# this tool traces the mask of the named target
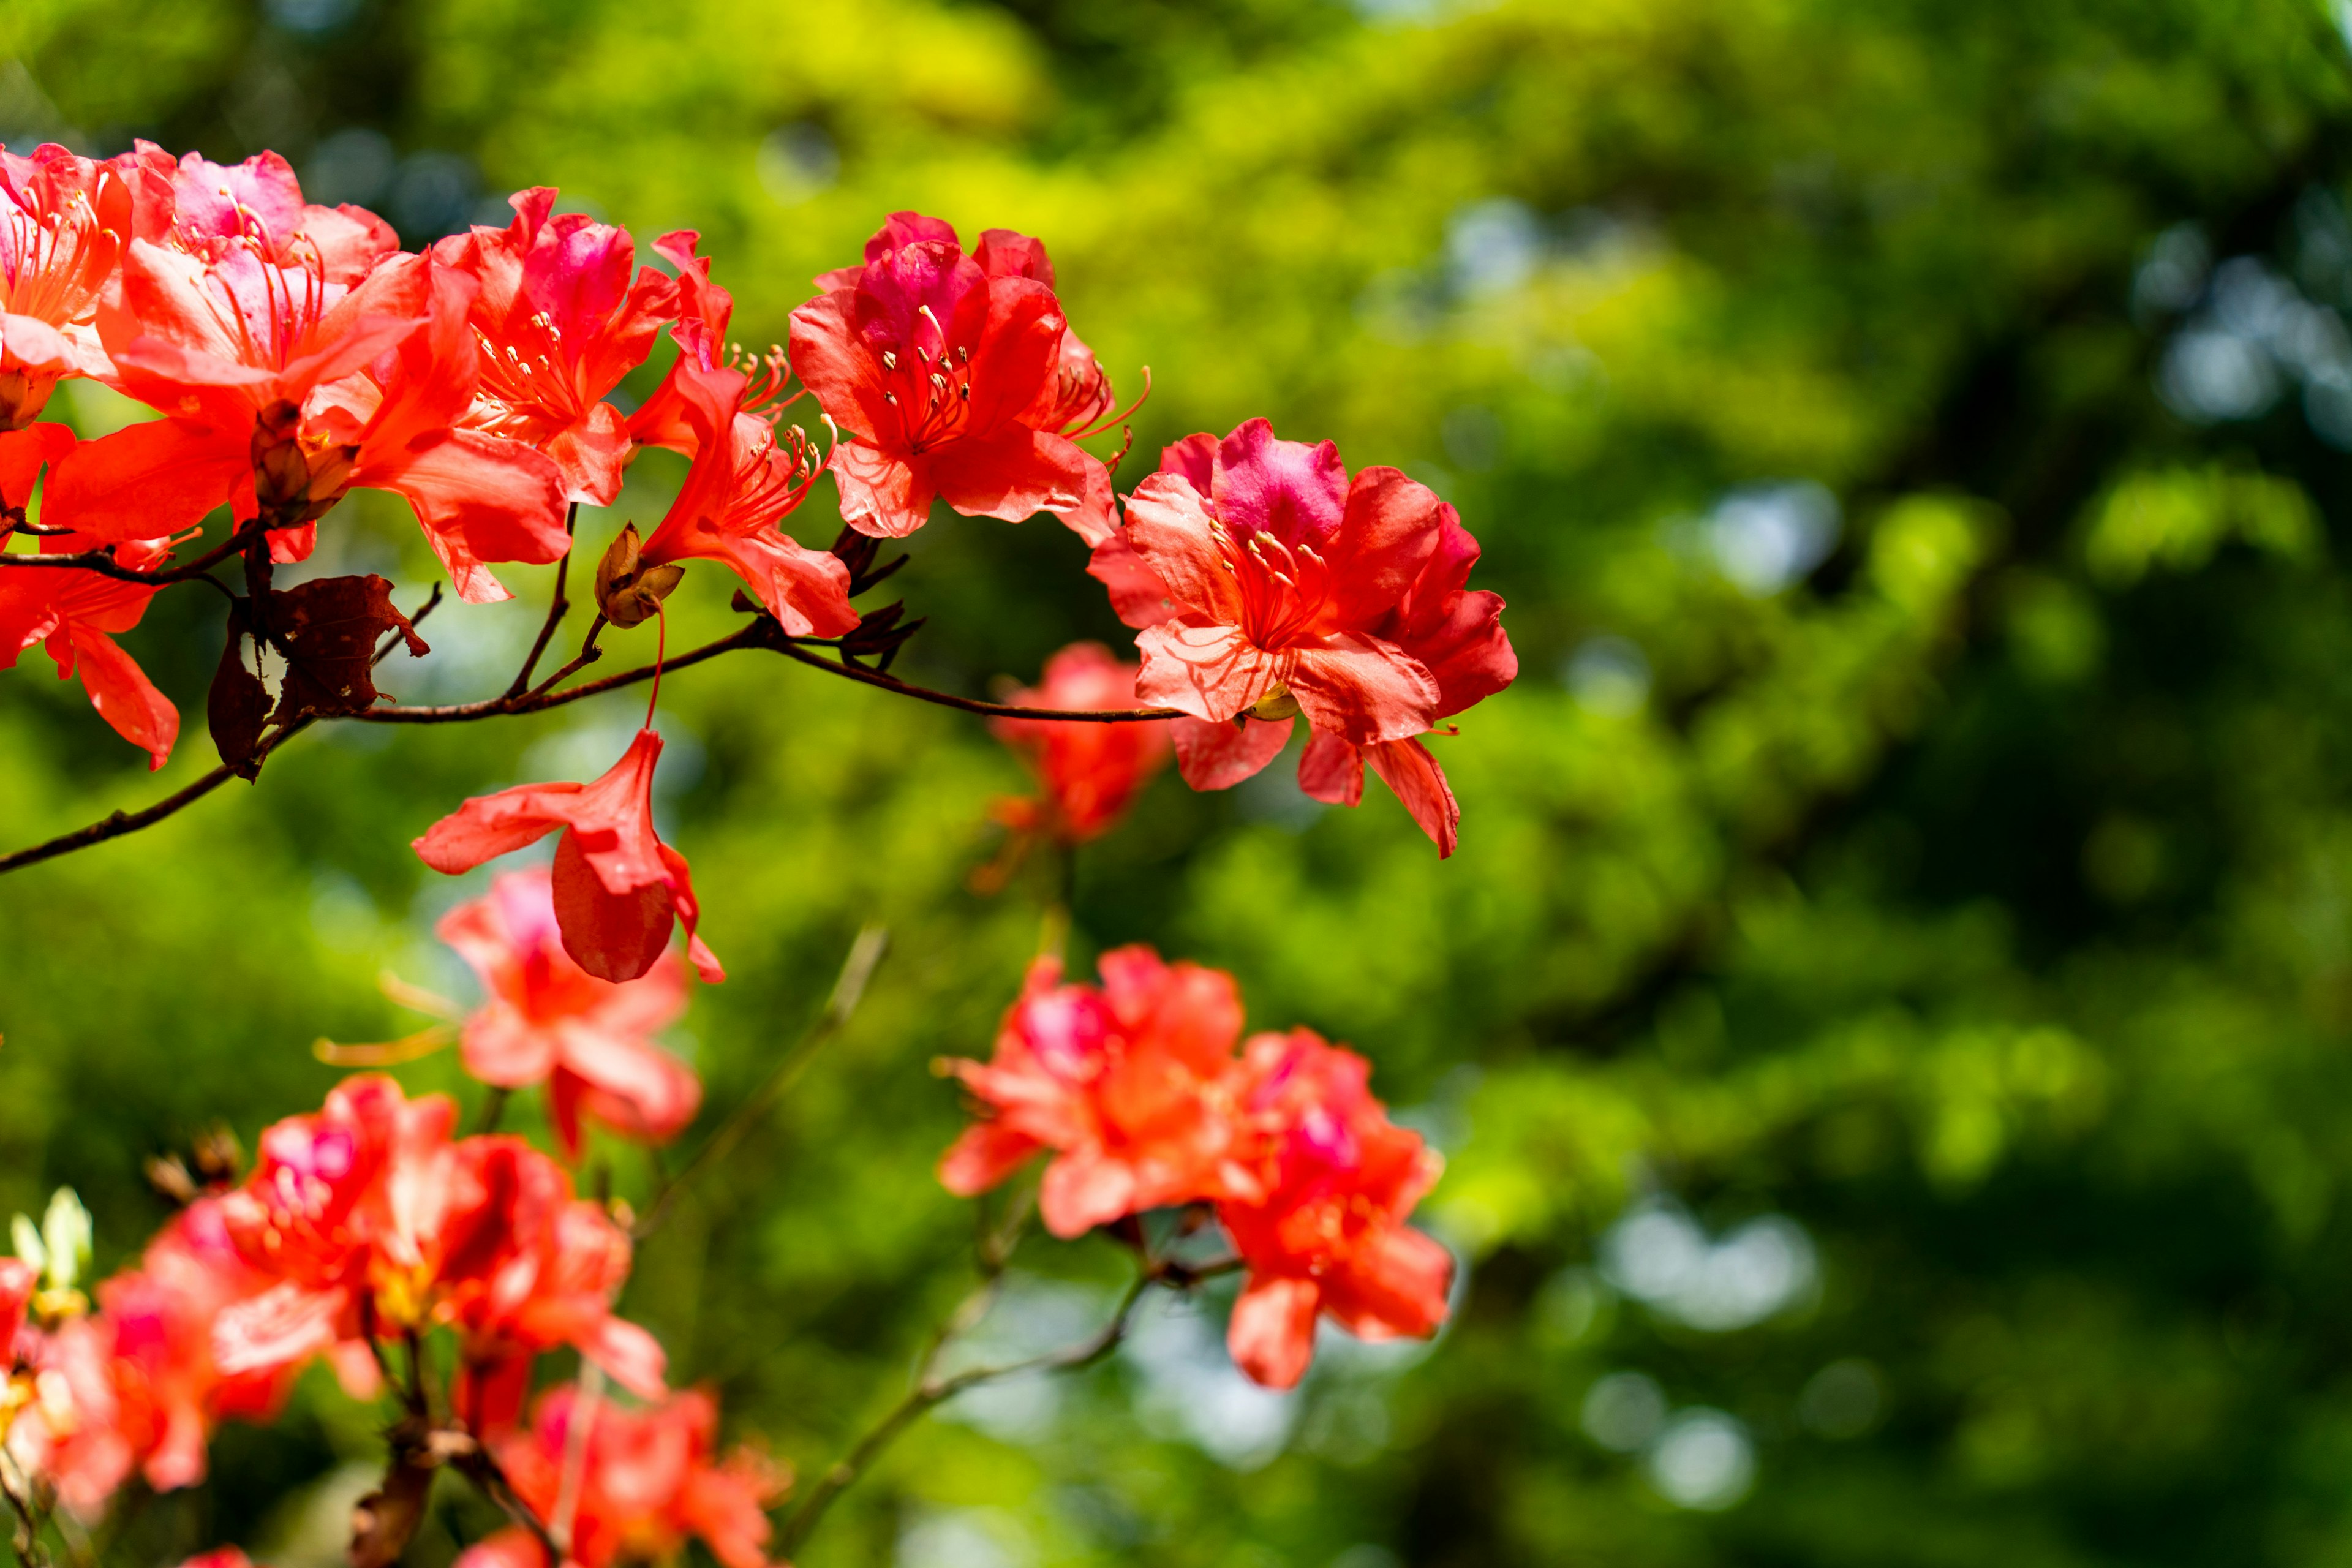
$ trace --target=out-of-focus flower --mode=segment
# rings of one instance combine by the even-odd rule
[[[1086,347],[1069,333],[1042,245],[1009,231],[989,231],[973,255],[965,255],[950,224],[900,212],[867,243],[864,267],[831,272],[817,280],[825,292],[793,313],[790,337],[793,367],[845,437],[832,457],[845,521],[871,535],[900,537],[921,527],[936,497],[961,513],[1019,521],[1041,510],[1055,512],[1091,544],[1111,533],[1111,490],[1107,468],[1071,440],[1108,405],[1108,386]]]
[[[1500,625],[1501,598],[1464,587],[1478,550],[1452,507],[1394,468],[1366,468],[1349,480],[1335,447],[1276,440],[1265,420],[1251,420],[1223,440],[1199,434],[1166,448],[1161,468],[1129,500],[1126,528],[1098,548],[1090,571],[1108,587],[1121,617],[1140,629],[1141,697],[1187,712],[1173,731],[1180,771],[1195,788],[1224,788],[1259,772],[1285,745],[1295,716],[1305,715],[1315,734],[1301,764],[1301,785],[1319,799],[1354,805],[1366,761],[1390,784],[1444,855],[1453,852],[1459,813],[1442,772],[1417,737],[1514,679],[1517,662]]]
[[[650,1409],[629,1410],[563,1385],[539,1399],[530,1426],[496,1444],[496,1455],[518,1496],[570,1543],[569,1561],[582,1568],[606,1568],[616,1563],[657,1563],[674,1560],[689,1537],[699,1537],[725,1568],[763,1568],[771,1526],[764,1510],[786,1491],[790,1474],[753,1450],[740,1447],[721,1460],[717,1454],[718,1405],[704,1390],[683,1391]],[[528,1531],[502,1531],[459,1557],[461,1568],[548,1568],[544,1552]],[[567,1481],[567,1458],[576,1452],[576,1479]],[[584,1442],[573,1428],[586,1422]]]
[[[467,1071],[486,1082],[509,1090],[545,1084],[551,1118],[566,1153],[576,1160],[581,1147],[583,1115],[628,1138],[664,1143],[688,1126],[701,1103],[701,1081],[683,1061],[652,1043],[651,1035],[678,1019],[686,1008],[683,964],[667,951],[640,977],[616,985],[583,971],[561,945],[549,873],[536,869],[498,877],[487,897],[460,905],[443,917],[436,932],[474,968],[488,998],[464,1023],[460,1047]]]
[[[342,1342],[369,1341],[384,1329],[422,1326],[429,1301],[431,1279],[450,1220],[482,1203],[482,1194],[450,1150],[455,1103],[441,1094],[409,1100],[389,1078],[369,1075],[350,1079],[331,1091],[320,1112],[286,1118],[263,1131],[254,1169],[246,1182],[219,1199],[227,1237],[247,1263],[274,1282],[257,1295],[224,1309],[214,1321],[215,1363],[228,1376],[268,1373],[296,1365]]]
[[[413,843],[419,857],[434,869],[454,876],[562,829],[551,878],[553,907],[563,948],[589,974],[615,983],[635,979],[659,962],[670,941],[674,920],[684,926],[688,956],[706,983],[722,982],[725,973],[695,932],[698,912],[685,858],[657,838],[652,822],[651,782],[662,742],[657,732],[642,729],[615,767],[593,784],[562,783],[526,784],[468,801]]]
[[[457,1144],[456,1153],[482,1200],[451,1226],[432,1280],[431,1321],[452,1325],[461,1335],[464,1379],[456,1397],[471,1428],[479,1434],[509,1426],[520,1413],[534,1356],[568,1343],[641,1397],[661,1398],[666,1359],[657,1342],[642,1328],[613,1315],[610,1304],[629,1273],[632,1249],[628,1236],[597,1204],[574,1197],[569,1176],[547,1156],[511,1137],[477,1137]]]
[[[1444,1321],[1454,1260],[1442,1245],[1403,1223],[1442,1171],[1442,1161],[1416,1133],[1395,1125],[1368,1089],[1369,1064],[1354,1052],[1330,1045],[1307,1029],[1254,1037],[1244,1048],[1237,1095],[1258,1194],[1220,1202],[1217,1214],[1249,1270],[1230,1321],[1229,1344],[1237,1363],[1255,1381],[1278,1389],[1296,1385],[1311,1361],[1316,1317],[1324,1313],[1358,1337],[1375,1340],[1431,1335]]]
[[[281,1406],[292,1377],[290,1366],[234,1376],[222,1373],[214,1355],[212,1327],[223,1310],[257,1295],[273,1281],[243,1258],[229,1236],[218,1199],[206,1198],[191,1205],[149,1244],[137,1268],[117,1274],[98,1287],[98,1322],[108,1335],[118,1414],[115,1426],[149,1485],[162,1491],[195,1484],[205,1479],[207,1444],[222,1419],[267,1420]]]
[[[79,676],[94,709],[123,738],[150,753],[151,768],[161,768],[175,745],[179,726],[178,711],[112,637],[137,625],[157,590],[87,570],[0,566],[0,669],[13,668],[23,652],[39,643],[56,663],[59,679]],[[21,518],[39,470],[72,452],[76,438],[66,426],[44,423],[0,435],[0,518]],[[170,548],[169,539],[150,539],[120,545],[114,556],[118,565],[145,570],[160,563]],[[43,553],[71,554],[96,548],[100,540],[68,532],[47,534],[39,541]],[[68,526],[70,508],[54,505],[45,510],[45,527]]]
[[[1232,976],[1191,963],[1166,964],[1149,947],[1132,946],[1106,952],[1098,963],[1103,985],[1061,984],[1059,961],[1042,957],[1032,966],[1023,994],[1003,1020],[992,1061],[953,1060],[945,1065],[972,1093],[985,1113],[942,1158],[940,1179],[950,1191],[968,1196],[994,1185],[1042,1148],[1055,1152],[1040,1187],[1040,1212],[1052,1233],[1066,1238],[1146,1208],[1255,1190],[1253,1172],[1234,1160],[1236,1129],[1225,1080],[1244,1017]]]
[[[604,507],[616,499],[633,444],[623,415],[603,398],[647,356],[659,327],[677,314],[678,286],[650,267],[631,273],[635,249],[626,231],[579,214],[554,215],[555,189],[537,186],[509,198],[517,216],[505,230],[480,226],[435,246],[436,258],[480,280],[468,317],[483,351],[479,383],[464,421],[469,426],[530,444],[555,460],[569,500]]]
[[[998,800],[992,813],[1017,835],[1045,837],[1067,846],[1081,843],[1108,832],[1124,815],[1143,785],[1165,763],[1171,750],[1167,721],[1108,723],[999,718],[990,723],[992,732],[1028,763],[1043,787],[1042,796]],[[1137,708],[1135,681],[1139,667],[1122,663],[1103,645],[1087,641],[1063,648],[1047,662],[1041,683],[1011,697],[1013,704],[1072,710],[1108,710]]]

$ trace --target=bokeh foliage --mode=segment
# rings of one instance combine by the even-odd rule
[[[415,243],[541,182],[641,234],[698,227],[755,344],[894,207],[1044,236],[1074,320],[1126,387],[1155,367],[1129,485],[1161,440],[1254,415],[1438,485],[1481,538],[1526,673],[1439,745],[1466,810],[1461,854],[1443,866],[1391,799],[1321,812],[1275,777],[1216,797],[1167,781],[1076,869],[1077,952],[1137,939],[1237,972],[1259,1026],[1307,1023],[1354,1044],[1454,1160],[1430,1218],[1474,1265],[1454,1329],[1425,1358],[1333,1355],[1289,1411],[1234,1405],[1174,1350],[919,1430],[817,1540],[807,1563],[1233,1564],[2315,1563],[2352,1553],[2352,581],[2332,561],[2347,512],[2342,307],[2352,305],[2352,64],[2332,12],[2305,0],[1559,0],[1487,5],[701,0],[14,0],[0,16],[0,138],[288,153],[320,195],[382,203]],[[688,1029],[717,1119],[812,1016],[859,923],[886,921],[896,946],[856,1023],[732,1164],[647,1247],[627,1303],[749,1430],[814,1468],[872,1416],[967,1277],[968,1215],[928,1173],[960,1115],[928,1060],[982,1047],[1032,950],[1050,869],[996,901],[964,890],[1015,769],[975,724],[783,667],[719,662],[664,688],[673,836],[693,858],[730,984],[698,994]],[[332,731],[159,830],[0,880],[0,1208],[71,1181],[98,1211],[104,1265],[158,1222],[136,1165],[219,1115],[247,1135],[331,1082],[306,1046],[410,1027],[373,990],[378,968],[456,988],[430,921],[466,890],[416,867],[405,841],[464,794],[605,764],[634,721],[626,698],[493,729]],[[942,519],[896,584],[931,622],[906,656],[919,679],[975,691],[1114,623],[1063,531]],[[311,1387],[284,1431],[227,1437],[211,1489],[147,1508],[120,1550],[143,1562],[234,1538],[296,1568],[323,1549],[283,1497],[370,1455],[367,1417]],[[1811,1238],[1818,1287],[1761,1322],[1704,1328],[1592,1271],[1621,1211],[1672,1198],[1715,1235],[1779,1214]],[[205,766],[201,736],[155,781],[31,658],[0,686],[0,785],[13,845],[147,798]],[[1675,1508],[1647,1463],[1596,1442],[1595,1383],[1624,1371],[1740,1424],[1757,1475],[1736,1507]],[[428,625],[450,697],[492,689],[529,635],[520,606],[444,609]],[[1081,1334],[1118,1263],[1107,1247],[1029,1245],[1017,1259],[1035,1321]],[[219,633],[196,598],[163,601],[131,643],[193,716]],[[326,528],[338,559],[425,585],[430,563],[395,510],[355,504]],[[653,458],[587,538],[656,513],[678,470]],[[689,581],[682,633],[725,624],[723,587]],[[1825,1367],[1875,1396],[1824,1416]],[[445,1059],[404,1070],[413,1088],[461,1087]],[[611,1179],[642,1194],[645,1166],[613,1149]]]

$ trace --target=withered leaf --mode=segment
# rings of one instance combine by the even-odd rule
[[[230,610],[226,644],[207,698],[207,717],[211,735],[223,763],[243,778],[254,779],[259,769],[253,756],[270,708],[271,698],[246,654],[249,632],[241,601]]]
[[[372,681],[376,648],[386,632],[398,631],[412,657],[422,657],[430,650],[390,599],[392,584],[381,577],[370,574],[320,579],[270,594],[273,630],[289,663],[275,716],[282,722],[304,713],[347,714],[366,711],[381,696]]]

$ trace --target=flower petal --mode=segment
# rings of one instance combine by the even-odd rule
[[[1228,1345],[1236,1365],[1255,1383],[1275,1389],[1290,1389],[1300,1381],[1312,1360],[1315,1321],[1321,1295],[1314,1280],[1298,1277],[1254,1277],[1235,1302],[1229,1323]]]
[[[1293,720],[1207,721],[1191,717],[1170,721],[1180,773],[1188,785],[1196,790],[1218,790],[1231,787],[1260,773],[1281,751],[1292,734]]]

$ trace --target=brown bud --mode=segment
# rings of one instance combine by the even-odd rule
[[[599,609],[610,624],[623,629],[633,627],[653,617],[683,576],[683,567],[675,563],[640,564],[641,542],[632,523],[616,537],[598,564],[595,579],[595,595]]]
[[[30,426],[44,409],[58,380],[53,374],[18,368],[0,372],[0,432],[21,430]]]

